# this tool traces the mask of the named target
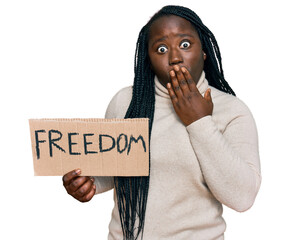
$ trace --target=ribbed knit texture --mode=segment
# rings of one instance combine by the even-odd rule
[[[226,227],[225,221],[222,217],[222,204],[227,206],[237,211],[244,211],[251,207],[259,189],[261,180],[257,132],[253,117],[246,105],[236,97],[222,92],[209,86],[203,71],[197,86],[202,95],[210,87],[214,108],[212,116],[206,116],[185,127],[176,114],[166,88],[161,85],[157,78],[155,79],[156,102],[151,142],[151,176],[147,206],[143,240],[178,240],[186,239],[205,240],[212,239],[219,240],[224,239],[224,234]],[[131,99],[132,87],[127,87],[122,89],[115,95],[110,103],[106,113],[106,118],[123,118]],[[116,203],[112,213],[112,219],[109,226],[109,240],[123,239],[118,210]],[[97,194],[113,188],[113,177],[94,177],[97,188]]]

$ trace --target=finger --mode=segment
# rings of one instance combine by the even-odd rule
[[[96,187],[97,186],[93,185],[90,191],[85,196],[81,198],[81,202],[82,201],[86,202],[91,200],[95,194],[96,192]]]
[[[94,183],[95,182],[95,178],[94,177],[90,177],[91,181]]]
[[[186,69],[188,68],[182,67],[181,70],[184,74],[186,81],[188,84],[188,86],[191,92],[199,92],[199,90],[197,88],[196,84],[192,78],[192,77],[188,70]]]
[[[81,174],[81,170],[80,169],[76,169],[74,170],[70,172],[69,172],[63,176],[62,181],[63,179],[63,185],[65,186],[69,185],[72,180],[77,177]]]
[[[90,192],[91,189],[93,184],[91,180],[92,179],[89,179],[79,188],[78,189],[74,194],[75,196],[80,197],[82,198],[85,195]]]
[[[83,177],[79,177],[75,179],[72,181],[71,182],[68,186],[68,190],[72,193],[78,190],[83,184],[87,182],[88,178],[89,177],[81,176]]]
[[[209,89],[207,89],[204,95],[204,97],[208,102],[212,102],[211,91],[210,87]]]
[[[179,85],[181,89],[184,96],[190,95],[189,94],[190,90],[188,85],[186,81],[186,79],[183,73],[181,68],[177,65],[175,65],[174,67],[174,71],[175,70]]]
[[[178,99],[182,97],[183,95],[182,91],[178,82],[175,71],[173,70],[171,70],[170,73],[170,75],[172,83],[172,88],[175,94]]]
[[[178,100],[176,95],[171,85],[171,83],[167,83],[167,87],[171,100],[173,103],[173,104],[177,104]]]

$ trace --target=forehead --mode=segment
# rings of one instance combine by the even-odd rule
[[[187,33],[198,36],[198,34],[194,26],[187,20],[181,17],[174,15],[170,15],[168,16],[164,16],[159,18],[153,22],[149,30],[149,41],[153,40],[160,37],[167,36],[173,34],[183,34]]]

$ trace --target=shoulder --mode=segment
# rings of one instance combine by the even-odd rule
[[[119,90],[113,97],[111,101],[112,102],[116,102],[121,101],[121,103],[126,102],[131,100],[132,96],[132,86],[128,86],[126,87],[125,87]]]
[[[105,118],[124,118],[124,114],[125,115],[132,98],[132,86],[128,86],[121,89],[114,95],[109,104],[106,111]]]
[[[235,114],[250,113],[250,111],[248,107],[242,100],[237,97],[227,93],[221,91],[215,88],[210,86],[211,90],[211,94],[214,106],[215,106],[216,110],[221,111],[227,112],[230,114]]]
[[[223,131],[229,126],[238,124],[241,128],[244,124],[247,127],[255,126],[255,121],[251,112],[247,105],[243,101],[237,97],[227,93],[221,91],[213,87],[209,87],[211,88],[211,94],[214,107],[212,116],[214,121],[218,124],[220,130]]]

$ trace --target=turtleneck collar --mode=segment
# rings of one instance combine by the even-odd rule
[[[159,81],[157,77],[156,75],[154,80],[155,82],[155,91],[156,95],[168,100],[171,101],[167,88],[164,87]],[[209,87],[208,82],[205,77],[205,72],[203,71],[198,81],[197,86],[198,89],[200,93],[201,94],[203,95],[207,89]]]

